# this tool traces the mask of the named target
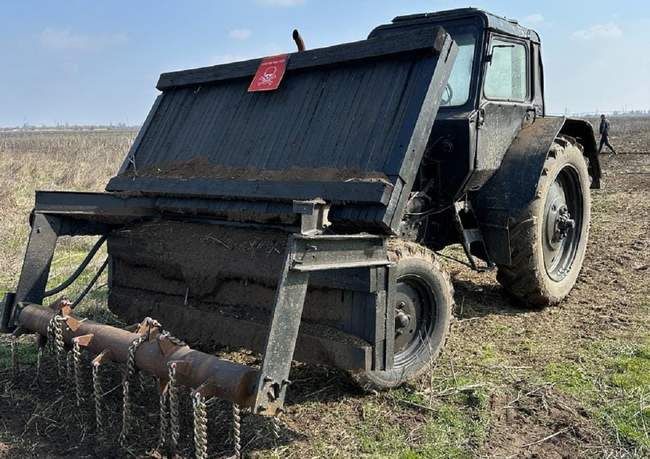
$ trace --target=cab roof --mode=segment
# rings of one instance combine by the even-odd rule
[[[406,22],[440,22],[468,18],[480,18],[484,24],[486,28],[494,30],[518,37],[528,39],[539,44],[540,40],[539,35],[533,30],[522,26],[515,20],[495,15],[486,11],[475,8],[461,8],[436,12],[423,13],[399,16],[395,17],[392,22],[396,25]]]

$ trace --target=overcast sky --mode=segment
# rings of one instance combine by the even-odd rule
[[[294,50],[290,31],[295,27],[300,29],[309,48],[363,39],[374,26],[388,22],[396,15],[470,6],[463,1],[329,0],[115,1],[60,0],[56,1],[5,0],[0,9],[0,126],[67,123],[74,124],[142,123],[157,93],[154,86],[161,72],[263,56]],[[475,1],[471,4],[517,20],[541,33],[546,71],[549,110],[556,113],[634,109],[650,109],[650,1],[598,0],[581,1],[539,0],[535,2],[516,0]]]

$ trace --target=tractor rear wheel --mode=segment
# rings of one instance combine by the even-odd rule
[[[511,248],[511,265],[498,265],[497,278],[504,288],[524,306],[540,307],[557,303],[566,297],[574,286],[582,266],[587,245],[590,222],[590,180],[586,163],[581,150],[572,138],[558,137],[551,148],[538,184],[535,198],[514,225],[510,226]]]
[[[391,244],[390,251],[391,258],[396,264],[395,320],[394,365],[392,370],[356,372],[351,375],[364,390],[383,390],[395,387],[422,374],[427,371],[443,349],[448,336],[454,306],[453,287],[448,274],[443,270],[431,251],[415,243],[399,241]]]

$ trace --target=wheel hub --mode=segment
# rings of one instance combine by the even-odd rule
[[[546,199],[543,228],[542,242],[545,268],[550,278],[556,281],[561,281],[570,271],[580,239],[580,217],[582,213],[582,197],[577,175],[573,169],[566,168],[561,170],[556,179],[550,187]]]
[[[417,290],[411,286],[405,283],[398,283],[396,294],[395,319],[395,338],[394,349],[395,353],[399,353],[405,350],[417,339],[418,327],[418,317],[422,308],[420,296]]]
[[[555,232],[554,236],[556,240],[560,241],[564,239],[568,236],[569,231],[575,228],[575,221],[571,217],[568,209],[565,204],[559,209],[557,218],[555,224]]]
[[[402,310],[398,309],[395,314],[395,331],[397,335],[401,335],[404,331],[409,325],[412,318]]]

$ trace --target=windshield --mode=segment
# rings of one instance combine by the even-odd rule
[[[455,33],[451,31],[450,32],[459,48],[457,57],[451,72],[446,89],[444,90],[441,102],[441,106],[445,107],[460,106],[464,105],[469,99],[472,74],[476,43],[476,37],[474,33]]]

